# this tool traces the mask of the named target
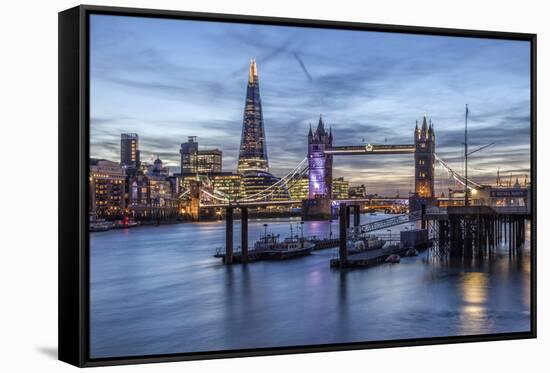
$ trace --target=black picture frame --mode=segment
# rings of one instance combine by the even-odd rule
[[[537,198],[536,137],[537,109],[536,52],[537,34],[486,31],[360,23],[220,14],[82,5],[59,13],[59,164],[59,244],[58,249],[59,271],[58,276],[59,304],[59,360],[80,367],[225,358],[379,348],[535,338],[537,329],[536,266],[536,202]],[[139,356],[124,356],[113,358],[89,358],[89,239],[87,210],[89,153],[89,28],[88,19],[91,14],[103,14],[193,20],[292,26],[416,34],[516,40],[529,41],[531,46],[531,173],[532,187],[531,210],[532,214],[531,235],[532,248],[531,261],[531,332],[526,332],[467,336],[456,336],[372,342],[316,345],[273,348]]]

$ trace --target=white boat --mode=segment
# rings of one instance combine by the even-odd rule
[[[103,219],[93,219],[95,220],[90,220],[89,225],[89,231],[92,232],[98,232],[110,230],[113,226],[114,225],[110,222]]]
[[[286,259],[310,254],[315,245],[315,244],[306,240],[295,237],[286,238],[282,241],[279,241],[280,235],[270,234],[266,234],[254,243],[254,251],[260,252],[268,259]]]
[[[359,239],[352,241],[348,241],[348,249],[352,252],[359,252],[369,250],[376,250],[382,248],[386,243],[386,241],[381,239],[374,235],[370,234],[363,236]]]

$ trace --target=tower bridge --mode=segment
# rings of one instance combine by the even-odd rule
[[[413,208],[417,209],[421,205],[428,203],[434,199],[434,169],[436,160],[461,184],[478,185],[474,183],[465,183],[465,179],[447,166],[435,153],[435,132],[433,124],[425,116],[420,126],[417,120],[411,143],[399,144],[334,145],[332,127],[327,131],[321,115],[314,132],[311,125],[307,137],[307,156],[288,174],[278,178],[269,173],[269,167],[266,136],[260,94],[259,76],[256,60],[251,59],[249,69],[243,118],[243,122],[236,178],[241,178],[244,191],[237,199],[217,189],[207,175],[198,175],[181,194],[180,200],[185,199],[188,209],[193,211],[192,216],[198,216],[200,207],[254,207],[276,205],[292,205],[301,204],[303,219],[330,219],[332,205],[344,201],[336,201],[332,193],[333,173],[333,157],[338,156],[397,156],[407,154],[414,154],[414,199]],[[288,190],[304,177],[308,178],[307,198],[302,201],[293,201]],[[360,203],[361,201],[350,201],[346,203]]]
[[[435,131],[432,123],[424,117],[420,128],[417,121],[413,136],[414,144],[401,144],[383,145],[369,144],[361,146],[334,146],[332,128],[327,132],[321,115],[315,132],[310,126],[308,136],[308,146],[309,188],[308,199],[302,202],[302,218],[307,219],[321,219],[330,217],[332,193],[333,157],[337,155],[387,155],[414,154],[415,197],[422,205],[435,197],[434,185],[435,149]]]
[[[386,154],[388,155],[393,154],[410,154],[415,152],[416,148],[414,144],[396,145],[378,145],[368,144],[364,146],[339,146],[328,148],[324,150],[324,154],[329,155],[353,155]]]

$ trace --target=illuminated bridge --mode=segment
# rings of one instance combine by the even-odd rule
[[[315,215],[317,209],[324,211],[326,216],[326,209],[342,202],[351,203],[379,203],[386,202],[390,204],[404,202],[409,198],[368,198],[337,200],[332,195],[333,156],[384,156],[412,154],[414,158],[414,190],[417,197],[426,199],[435,198],[434,183],[434,169],[436,164],[442,167],[450,177],[463,187],[467,185],[470,190],[482,187],[478,183],[468,180],[448,166],[435,152],[435,131],[432,123],[424,117],[421,126],[417,122],[414,132],[414,144],[373,144],[342,146],[334,146],[332,130],[326,131],[321,117],[315,132],[310,128],[308,136],[308,154],[292,170],[272,184],[252,194],[236,199],[215,188],[213,183],[207,175],[197,175],[197,180],[199,187],[183,190],[179,198],[193,201],[195,208],[254,207],[296,205],[308,210],[307,214]],[[280,195],[281,190],[289,191],[294,185],[305,177],[308,177],[308,198],[304,201],[293,199],[281,200]]]

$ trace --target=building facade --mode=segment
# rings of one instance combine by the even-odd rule
[[[123,218],[125,211],[125,174],[120,165],[111,161],[90,159],[89,187],[89,209],[92,217],[98,219],[104,219],[113,220]]]
[[[332,198],[339,199],[345,199],[349,198],[349,182],[345,180],[344,179],[343,177],[339,177],[332,180]]]
[[[250,63],[243,122],[242,134],[239,153],[237,172],[241,174],[250,171],[268,172],[269,170],[267,150],[259,85],[259,80],[256,61],[254,58]]]
[[[151,167],[150,165],[147,169],[147,174],[148,176],[161,177],[167,178],[170,176],[170,172],[169,168],[164,166],[162,161],[158,156]]]
[[[218,149],[206,150],[199,150],[199,146],[195,136],[188,136],[188,142],[181,144],[180,150],[181,174],[191,174],[196,173],[203,174],[218,173],[222,172],[222,151]]]
[[[332,198],[332,155],[328,155],[324,153],[325,149],[332,147],[332,131],[326,132],[322,117],[320,117],[316,131],[312,132],[311,125],[308,134],[308,153],[309,175],[309,193],[308,197],[311,199],[316,198]]]
[[[352,198],[365,198],[367,194],[366,192],[366,188],[364,184],[363,184],[359,186],[350,186],[349,189],[349,197]]]
[[[242,180],[242,175],[234,173],[226,172],[228,173],[223,173],[211,174],[210,179],[212,184],[212,188],[220,193],[226,197],[231,201],[237,200],[241,198],[244,194],[244,186]]]
[[[289,189],[290,198],[293,200],[304,200],[308,198],[309,192],[309,178],[306,176],[299,179],[293,183]]]
[[[141,172],[129,178],[128,207],[129,216],[138,219],[151,219],[151,202],[150,195],[149,178]]]
[[[178,217],[179,206],[178,197],[173,194],[173,188],[171,183],[166,177],[151,176],[153,177],[148,177],[149,199],[151,219],[156,220],[172,219]]]
[[[431,119],[428,126],[426,117],[424,117],[420,129],[417,121],[414,134],[415,152],[414,160],[415,162],[415,192],[418,197],[425,198],[431,198],[435,197],[434,182],[434,175],[435,171],[434,167],[435,159],[435,131]]]
[[[270,200],[275,201],[287,200],[290,198],[289,191],[283,186],[274,186],[280,179],[269,173],[259,171],[253,172],[249,171],[242,175],[242,181],[244,197],[249,199],[260,200],[267,198]]]
[[[120,161],[120,165],[125,169],[136,170],[139,168],[140,164],[139,137],[137,133],[121,133]]]

